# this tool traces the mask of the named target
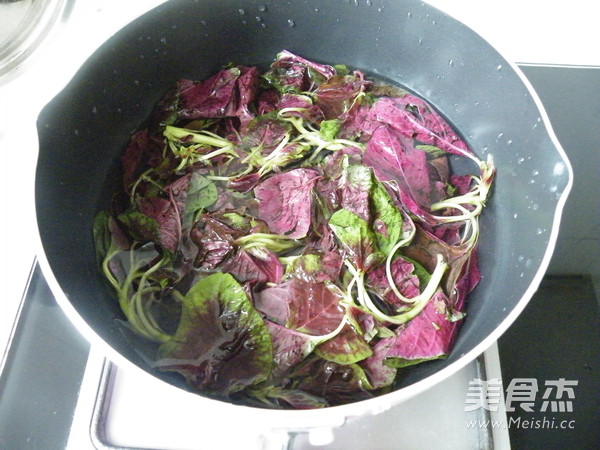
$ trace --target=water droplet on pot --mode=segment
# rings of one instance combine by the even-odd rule
[[[564,174],[566,168],[564,164],[561,162],[557,162],[559,163],[556,163],[553,169],[553,175],[556,176],[560,176]]]
[[[317,13],[320,11],[319,8],[314,8],[314,11]]]
[[[267,6],[265,4],[261,4],[258,6],[258,10],[261,12],[266,12],[267,10]]]
[[[534,211],[539,209],[539,205],[537,203],[533,203],[531,206],[531,209],[534,210]]]
[[[261,22],[262,20],[263,19],[259,16],[256,16],[255,18],[256,22]]]
[[[296,25],[294,20],[290,19],[288,19],[287,22],[288,26],[293,27]]]
[[[513,215],[513,219],[517,219],[518,217],[518,213],[514,213]]]
[[[164,45],[168,44],[167,43],[167,41],[166,37],[162,37],[160,40],[160,42]]]
[[[366,3],[366,4],[368,7],[372,6],[372,2],[371,0],[367,0]]]
[[[93,106],[92,110],[92,114],[97,114],[98,111],[96,106]]]
[[[244,15],[245,14],[245,10],[242,8],[241,7],[238,11],[240,15]]]
[[[536,230],[536,234],[539,235],[543,234],[545,230],[543,228],[539,228]]]
[[[532,173],[533,176],[535,176],[539,175],[539,171],[537,170],[533,170]]]
[[[524,163],[525,159],[524,157],[519,157],[517,160],[517,164],[521,165],[522,164]]]
[[[412,18],[412,14],[413,13],[409,12],[408,11],[407,16],[409,19]]]
[[[503,67],[502,64],[498,64],[496,67],[497,72],[498,71],[502,71]]]
[[[449,59],[448,63],[449,67],[454,67],[455,64],[453,59]]]

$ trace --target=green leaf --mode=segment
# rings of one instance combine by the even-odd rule
[[[184,227],[192,225],[196,220],[199,213],[206,208],[214,203],[218,197],[217,187],[212,181],[205,177],[194,172],[191,176],[188,187],[184,211],[183,214],[183,223]]]
[[[414,147],[427,153],[428,155],[428,159],[434,159],[445,156],[446,152],[438,147],[431,145],[418,145]]]
[[[110,216],[107,211],[101,211],[95,217],[93,225],[93,234],[95,245],[96,258],[98,266],[101,267],[104,260],[111,248],[113,240],[112,235],[109,230],[108,223]]]
[[[341,121],[338,119],[332,119],[330,120],[323,120],[320,124],[320,128],[319,135],[323,140],[330,141],[335,139],[341,127]]]
[[[322,256],[315,254],[306,254],[304,255],[296,256],[287,263],[285,275],[286,277],[293,276],[300,276],[313,275],[322,269]]]
[[[136,240],[141,242],[148,241],[153,241],[159,238],[159,226],[157,220],[146,215],[138,211],[129,210],[118,216],[118,220],[125,225],[130,235]]]
[[[255,309],[241,286],[229,273],[215,273],[197,282],[188,292],[182,300],[182,313],[179,325],[173,339],[159,347],[157,366],[162,370],[177,371],[183,374],[191,386],[219,395],[228,395],[266,380],[273,368],[273,346],[266,326],[261,316]]]
[[[349,75],[350,73],[350,71],[346,65],[342,64],[337,64],[333,66],[336,71],[336,74],[342,76]]]
[[[320,345],[315,349],[315,353],[324,359],[343,365],[353,364],[363,360],[371,356],[373,352],[370,346],[361,335],[357,333],[355,329],[350,325],[346,325],[338,335]]]
[[[371,192],[371,198],[373,214],[373,227],[378,246],[386,255],[389,253],[402,236],[402,225],[403,221],[401,212],[394,204],[390,196],[382,183],[378,182],[374,186]]]
[[[329,225],[335,235],[347,252],[349,258],[357,269],[365,272],[376,265],[384,259],[384,255],[378,249],[375,235],[365,220],[352,212],[345,209],[340,209],[333,214],[329,221]]]
[[[384,361],[384,365],[393,368],[397,368],[397,369],[419,364],[423,362],[430,361],[438,359],[445,359],[446,355],[444,356],[435,356],[428,358],[413,359],[397,358],[398,357],[386,358]]]

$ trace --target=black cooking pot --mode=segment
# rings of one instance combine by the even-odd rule
[[[395,391],[375,399],[308,413],[303,411],[263,412],[295,422],[310,413],[322,425],[324,415],[346,416],[384,409],[417,393],[457,371],[481,353],[509,327],[534,293],[549,263],[557,235],[561,211],[571,185],[571,168],[550,128],[537,97],[520,71],[471,30],[433,7],[416,0],[316,0],[312,1],[172,0],[146,14],[121,30],[89,58],[65,89],[44,108],[37,121],[40,145],[36,179],[36,206],[43,252],[40,257],[44,271],[61,305],[86,336],[106,349],[109,356],[124,364],[150,371],[114,320],[122,317],[119,306],[106,288],[96,266],[92,227],[95,214],[106,207],[118,184],[120,157],[132,132],[142,123],[156,103],[178,78],[204,79],[228,63],[267,66],[283,48],[311,60],[332,64],[341,63],[408,88],[432,103],[461,133],[482,160],[491,152],[498,170],[493,195],[481,219],[480,265],[483,278],[469,299],[467,315],[451,355],[447,359],[415,366],[398,382]],[[199,402],[221,403],[198,396]]]

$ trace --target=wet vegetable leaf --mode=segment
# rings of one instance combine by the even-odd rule
[[[182,316],[176,332],[172,340],[160,346],[158,351],[156,365],[161,370],[180,372],[190,385],[214,394],[228,395],[241,390],[248,386],[262,382],[269,376],[273,363],[273,346],[266,325],[248,298],[240,284],[229,274],[216,273],[198,281],[185,296],[182,302]]]
[[[354,213],[344,209],[340,209],[332,215],[329,221],[329,225],[345,250],[349,258],[357,269],[364,272],[372,268],[382,261],[384,256],[377,247],[375,234],[371,229],[366,221]]]
[[[274,175],[263,182],[255,188],[254,192],[259,203],[258,217],[266,222],[270,230],[274,233],[284,235],[291,238],[300,238],[306,236],[311,224],[312,189],[318,178],[318,172],[310,169],[295,169],[284,173]]]

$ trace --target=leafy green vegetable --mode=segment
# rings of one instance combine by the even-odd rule
[[[130,329],[150,343],[156,351],[155,369],[179,373],[193,389],[214,397],[255,406],[278,408],[318,408],[366,399],[389,391],[403,367],[448,356],[459,328],[468,294],[480,280],[477,256],[478,219],[490,195],[495,169],[491,155],[481,161],[450,125],[428,103],[401,88],[366,78],[361,71],[314,62],[283,50],[268,70],[231,64],[203,81],[180,79],[157,105],[143,127],[133,133],[122,158],[122,190],[116,193],[111,210],[98,213],[92,229],[99,269],[115,294]],[[478,173],[467,175],[452,174],[448,154],[475,162]]]
[[[384,254],[389,255],[402,236],[402,232],[403,216],[399,209],[394,205],[393,201],[382,183],[377,182],[374,187],[371,193],[372,207],[374,215],[373,222],[373,227],[378,246]]]
[[[320,128],[319,132],[320,134],[320,138],[327,141],[331,141],[334,140],[342,125],[341,121],[337,119],[331,119],[329,120],[323,120],[320,124]]]
[[[182,316],[176,332],[173,338],[161,345],[158,350],[156,366],[162,370],[175,370],[184,374],[191,385],[210,393],[226,396],[267,379],[273,367],[273,348],[269,333],[264,322],[253,306],[240,284],[229,274],[215,273],[197,282],[182,299]]]
[[[215,203],[218,197],[218,191],[216,185],[211,181],[205,177],[194,172],[191,176],[188,187],[184,210],[182,219],[183,223],[190,226],[197,221],[199,215],[202,211]]]
[[[355,267],[362,271],[366,271],[374,267],[383,259],[383,255],[379,250],[376,243],[376,236],[366,220],[362,219],[356,214],[345,209],[340,209],[332,215],[329,221],[329,225],[347,253],[348,257]]]

